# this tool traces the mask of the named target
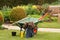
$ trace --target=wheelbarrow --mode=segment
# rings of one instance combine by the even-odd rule
[[[18,24],[18,25],[21,29],[26,22],[28,22],[26,23],[31,22],[32,22],[36,25],[41,21],[37,18],[29,17],[25,17],[27,18],[24,18],[18,21],[13,23],[14,26],[14,24]]]
[[[28,23],[29,22],[33,22],[36,26],[40,21],[39,22],[38,18],[37,18],[28,17],[24,18],[12,24],[18,24],[18,25],[20,28],[20,32],[22,31],[23,25],[27,22]],[[20,34],[21,34],[22,33],[20,33]]]

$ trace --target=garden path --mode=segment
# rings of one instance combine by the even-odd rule
[[[59,32],[60,34],[60,29],[52,28],[38,28],[38,31],[45,32]],[[10,24],[3,24],[2,26],[8,29],[9,30],[13,29],[15,30],[19,30],[21,29],[17,26],[13,26]]]

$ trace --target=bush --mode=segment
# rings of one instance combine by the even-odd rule
[[[2,25],[4,21],[4,18],[2,12],[0,10],[0,25]]]
[[[28,8],[28,10],[26,10],[26,12],[28,15],[30,14],[34,15],[32,14],[40,14],[40,11],[36,10],[37,9]]]
[[[45,9],[48,8],[49,4],[46,3],[41,6]]]
[[[10,17],[11,8],[6,6],[3,6],[2,10],[1,10],[3,13],[4,17],[4,21],[7,21],[9,19],[10,21],[9,15]]]
[[[15,22],[16,21],[17,21],[25,17],[26,17],[25,11],[21,8],[18,6],[19,7],[14,7],[11,11],[10,16],[10,20]]]
[[[11,15],[10,14],[11,8],[8,6],[3,6],[2,10],[4,17],[7,16]]]
[[[36,5],[28,4],[29,5],[25,5],[19,6],[24,9],[27,15],[32,14],[40,14],[40,11],[42,10],[38,10],[37,6]]]
[[[4,29],[3,28],[0,24],[0,29]]]
[[[40,14],[40,11],[38,10],[36,5],[30,5],[30,4],[26,6],[29,7],[25,9],[25,10],[28,15],[31,14]]]

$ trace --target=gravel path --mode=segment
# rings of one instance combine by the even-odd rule
[[[38,31],[47,32],[59,32],[60,34],[60,29],[50,28],[38,28]],[[12,26],[11,24],[5,25],[7,24],[3,24],[2,26],[10,30],[12,29],[16,30],[20,30],[21,29],[17,26]]]

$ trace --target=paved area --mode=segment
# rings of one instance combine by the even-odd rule
[[[60,29],[50,28],[38,28],[38,31],[47,32],[59,32],[60,34]]]
[[[47,32],[59,32],[60,34],[60,29],[50,28],[38,28],[38,31]],[[21,29],[17,26],[13,26],[10,24],[6,25],[8,24],[5,24],[1,25],[9,30],[13,29],[14,30],[19,30]]]
[[[13,26],[10,24],[6,25],[8,24],[3,24],[2,27],[7,28],[9,30],[13,29],[15,30],[19,30],[21,29],[17,26]]]

